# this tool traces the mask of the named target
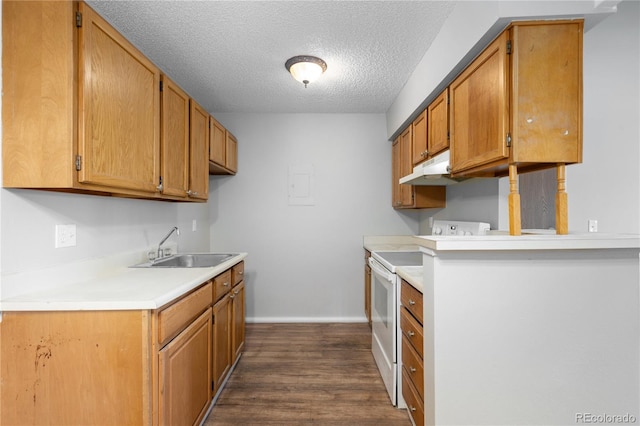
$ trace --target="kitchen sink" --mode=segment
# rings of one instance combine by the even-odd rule
[[[190,268],[213,267],[218,265],[228,260],[237,255],[234,253],[204,253],[200,254],[177,254],[162,259],[131,266],[135,268]]]

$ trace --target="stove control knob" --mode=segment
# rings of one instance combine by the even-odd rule
[[[457,230],[456,235],[462,236],[463,234],[464,236],[464,231],[462,230]]]
[[[442,228],[438,227],[435,227],[433,231],[433,234],[436,235],[442,235]]]

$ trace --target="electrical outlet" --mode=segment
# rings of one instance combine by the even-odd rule
[[[76,246],[76,224],[69,224],[65,225],[55,225],[55,248],[71,247]]]
[[[598,232],[598,221],[594,219],[589,219],[588,222],[588,232],[592,233],[597,232]]]

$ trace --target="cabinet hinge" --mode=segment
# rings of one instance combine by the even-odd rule
[[[80,28],[81,26],[82,28],[82,13],[78,11],[77,10],[75,17],[76,23],[76,27]]]
[[[511,137],[510,133],[507,133],[506,138],[506,145],[507,147],[511,147],[512,138]]]
[[[511,54],[512,52],[512,42],[511,40],[507,40],[506,51],[507,54]]]
[[[76,171],[81,171],[82,163],[82,158],[80,155],[76,155],[75,164]]]
[[[159,83],[160,91],[161,93],[163,90],[163,83],[162,79]]]

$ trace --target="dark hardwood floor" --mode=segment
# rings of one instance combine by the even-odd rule
[[[355,425],[406,426],[411,424],[406,411],[394,408],[391,404],[371,353],[371,334],[367,324],[247,324],[245,350],[234,372],[205,422],[204,426],[233,425]]]

